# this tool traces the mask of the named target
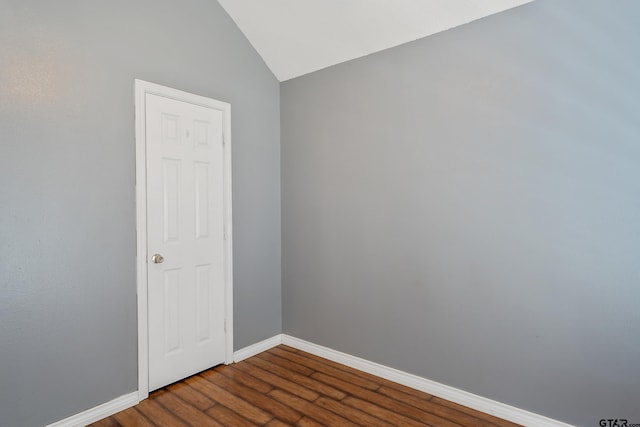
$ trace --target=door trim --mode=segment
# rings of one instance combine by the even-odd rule
[[[146,253],[147,255],[147,197],[146,174],[146,130],[145,97],[147,93],[219,110],[223,112],[223,149],[224,209],[223,214],[226,239],[224,244],[225,336],[225,364],[233,363],[233,289],[232,230],[231,139],[231,104],[137,79],[135,79],[135,131],[136,153],[136,187],[137,291],[138,329],[138,396],[141,401],[149,396],[148,349],[148,282]]]

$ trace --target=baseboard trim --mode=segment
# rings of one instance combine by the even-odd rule
[[[137,391],[124,395],[105,403],[49,425],[46,427],[83,427],[87,425],[100,420],[121,411],[129,408],[139,403]]]
[[[262,352],[266,351],[278,345],[282,344],[282,334],[279,334],[272,337],[254,344],[246,347],[235,352],[234,353],[233,359],[236,363],[258,354]]]
[[[405,372],[325,347],[307,341],[283,334],[282,339],[282,344],[325,358],[333,361],[430,394],[465,406],[524,426],[547,427],[574,427],[569,424],[489,399]]]
[[[105,418],[116,413],[136,405],[141,401],[138,391],[127,394],[105,403],[49,425],[45,427],[82,427]],[[233,355],[234,362],[238,362],[258,354],[276,346],[282,344],[282,333],[237,351]]]
[[[260,353],[282,344],[304,351],[389,380],[465,406],[506,420],[526,426],[545,427],[575,427],[569,424],[502,403],[389,367],[284,334],[279,334],[234,352],[233,362],[239,362]],[[49,425],[46,427],[82,427],[134,406],[140,401],[137,391],[119,397],[115,399]]]

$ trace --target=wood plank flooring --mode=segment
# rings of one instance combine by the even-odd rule
[[[295,426],[304,427],[327,426],[369,426],[496,427],[514,427],[514,424],[383,379],[289,347],[282,345],[236,364],[216,367],[151,393],[150,397],[136,406],[93,424],[92,427],[116,427],[259,426]]]

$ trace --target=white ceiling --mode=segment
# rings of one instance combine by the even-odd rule
[[[230,15],[279,80],[283,81],[333,65],[411,41],[526,3],[533,0],[217,0]]]

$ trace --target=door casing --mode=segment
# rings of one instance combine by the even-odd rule
[[[147,234],[147,193],[145,95],[149,93],[189,103],[223,111],[223,150],[224,208],[223,212],[225,228],[224,255],[225,325],[225,364],[233,363],[233,275],[232,242],[231,129],[230,104],[205,97],[136,79],[135,84],[135,130],[136,152],[136,202],[137,274],[138,345],[138,400],[146,399],[149,395],[148,356],[148,317]]]

